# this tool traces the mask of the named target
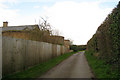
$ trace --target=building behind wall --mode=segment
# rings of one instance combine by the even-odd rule
[[[70,49],[70,40],[64,40],[64,45],[67,49],[68,53]]]
[[[3,36],[5,36],[17,38],[31,40],[45,42],[51,43],[55,44],[64,45],[64,37],[62,36],[58,36],[52,35],[51,37],[49,30],[44,31],[40,30],[38,25],[29,25],[15,26],[8,26],[8,22],[3,22],[2,33]]]
[[[18,71],[22,71],[28,68],[41,63],[41,62],[48,61],[48,60],[61,55],[67,53],[69,51],[67,47],[64,44],[64,38],[65,37],[61,36],[50,35],[49,31],[44,31],[40,30],[38,25],[32,25],[14,26],[8,26],[8,22],[7,25],[6,25],[1,28],[0,29],[2,29],[2,41],[3,39],[2,52],[3,56],[2,63],[3,63],[2,68],[2,74],[5,75],[13,73]]]

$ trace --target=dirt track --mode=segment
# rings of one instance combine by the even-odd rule
[[[40,77],[41,78],[93,78],[94,76],[92,73],[87,61],[84,55],[84,51],[82,52],[81,52],[74,54],[70,57],[59,64],[50,70]]]

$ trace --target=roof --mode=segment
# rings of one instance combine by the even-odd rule
[[[40,26],[36,25],[23,25],[21,26],[11,26],[5,27],[0,27],[1,28],[2,28],[2,32],[3,31],[16,30],[27,30],[25,29],[31,30],[35,29],[35,28]]]

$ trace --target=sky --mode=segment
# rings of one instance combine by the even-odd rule
[[[4,25],[3,24],[3,21],[8,21],[8,25],[10,26],[19,25],[30,25],[39,24],[39,21],[41,17],[46,18],[51,25],[53,30],[58,31],[60,35],[65,37],[65,39],[69,39],[73,41],[73,43],[79,45],[83,45],[87,43],[88,41],[95,33],[97,29],[107,16],[107,15],[111,13],[112,9],[115,8],[119,1],[120,0],[0,0],[0,26]]]

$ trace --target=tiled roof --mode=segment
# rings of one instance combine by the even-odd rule
[[[31,30],[36,28],[37,27],[39,26],[37,25],[25,25],[21,26],[11,26],[5,27],[1,27],[2,29],[2,31],[15,30],[23,30],[27,29]]]

